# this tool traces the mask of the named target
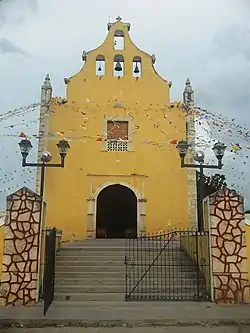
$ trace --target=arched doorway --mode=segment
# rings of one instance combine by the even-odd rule
[[[100,192],[97,198],[96,225],[96,238],[124,238],[134,236],[132,237],[137,237],[137,198],[134,192],[129,188],[125,186],[119,184],[115,184],[106,187]]]

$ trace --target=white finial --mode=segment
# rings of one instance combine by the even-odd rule
[[[50,77],[48,73],[45,78],[44,84],[43,87],[47,88],[51,88]]]
[[[52,88],[50,80],[50,77],[48,73],[45,78],[44,83],[41,88],[41,101],[42,103],[47,102],[45,103],[49,102],[52,96]]]
[[[186,81],[185,86],[185,90],[186,92],[190,92],[190,94],[193,90],[192,89],[191,83],[189,78],[187,78]]]
[[[185,104],[190,106],[190,107],[194,105],[194,90],[192,88],[191,83],[189,78],[186,79],[185,88],[183,94],[183,101]]]

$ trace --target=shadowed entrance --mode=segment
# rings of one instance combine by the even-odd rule
[[[135,194],[132,190],[125,186],[118,184],[114,184],[116,185],[111,185],[103,189],[99,194],[97,198],[96,230],[96,238],[124,238],[133,236],[136,237],[137,233],[137,198]]]

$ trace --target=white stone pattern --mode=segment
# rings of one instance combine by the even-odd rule
[[[109,141],[107,144],[107,151],[128,151],[128,142],[126,141]]]

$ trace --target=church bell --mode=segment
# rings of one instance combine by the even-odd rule
[[[102,64],[99,64],[98,71],[101,71],[102,70],[101,65]]]
[[[122,67],[120,62],[118,60],[117,64],[116,62],[115,71],[119,71],[118,72],[122,71]]]
[[[138,69],[137,61],[136,64],[134,71],[135,74],[139,74],[140,72],[139,67]]]

